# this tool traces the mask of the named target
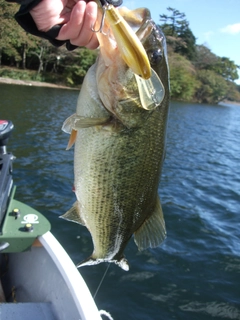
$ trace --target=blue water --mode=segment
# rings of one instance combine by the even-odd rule
[[[126,272],[111,264],[103,283],[96,296],[96,302],[99,308],[109,311],[115,320],[162,320],[177,319],[181,320],[240,319],[240,203],[240,141],[240,107],[232,106],[202,105],[172,102],[168,128],[167,153],[159,189],[168,233],[167,239],[161,247],[139,253],[132,239],[124,252],[130,264],[130,271]],[[91,238],[86,228],[57,218],[71,206],[75,199],[72,189],[73,175],[73,151],[65,151],[68,137],[60,131],[63,120],[74,112],[78,93],[76,91],[6,85],[0,85],[0,118],[8,118],[14,122],[15,128],[8,147],[17,157],[14,164],[14,180],[18,187],[16,198],[32,206],[46,215],[51,222],[53,233],[76,263],[87,257],[92,251]],[[80,271],[93,295],[106,269],[106,263],[91,267],[82,267]]]

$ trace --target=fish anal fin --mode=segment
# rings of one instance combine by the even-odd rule
[[[80,203],[77,201],[76,201],[71,209],[67,211],[64,215],[60,216],[60,218],[73,222],[80,224],[84,226],[85,226],[85,223],[81,216],[80,207]]]
[[[134,240],[137,245],[139,250],[144,250],[148,248],[153,248],[158,246],[163,242],[166,237],[166,232],[164,219],[160,201],[159,197],[157,197],[155,208],[152,214],[141,226],[134,234]]]

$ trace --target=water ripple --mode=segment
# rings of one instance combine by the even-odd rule
[[[239,230],[240,171],[239,159],[240,149],[240,108],[179,103],[172,102],[168,128],[167,153],[159,189],[167,230],[167,239],[161,247],[138,253],[132,238],[124,252],[130,264],[130,273],[125,273],[116,266],[112,264],[96,299],[98,306],[111,312],[115,320],[160,320],[177,319],[181,320],[232,319],[240,319],[239,300],[240,267]],[[62,121],[74,112],[78,93],[74,91],[58,90],[54,89],[0,85],[1,95],[0,105],[1,117],[13,120],[15,127],[8,149],[16,155],[17,159],[14,163],[14,179],[17,186],[17,198],[45,214],[51,221],[52,231],[76,263],[85,258],[92,251],[92,240],[86,228],[58,219],[59,215],[68,210],[76,198],[71,190],[73,178],[73,151],[65,151],[68,137],[61,132]],[[105,271],[105,263],[92,267],[80,269],[90,289],[94,293]]]
[[[191,302],[181,306],[179,308],[184,311],[196,313],[202,313],[205,315],[209,315],[213,317],[216,317],[224,319],[239,319],[240,317],[240,309],[227,303],[209,302],[205,303],[199,302],[195,301],[197,302]]]

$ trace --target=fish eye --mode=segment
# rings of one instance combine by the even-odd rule
[[[163,50],[159,49],[157,50],[153,50],[155,51],[148,52],[148,55],[151,65],[155,65],[161,62],[163,56],[162,51]]]

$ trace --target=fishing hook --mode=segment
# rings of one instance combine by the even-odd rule
[[[91,29],[94,33],[98,33],[99,32],[105,35],[108,35],[104,33],[103,30],[105,20],[106,12],[108,9],[106,5],[105,5],[101,8],[103,9],[103,13],[99,29],[97,30],[96,31],[92,25]]]

